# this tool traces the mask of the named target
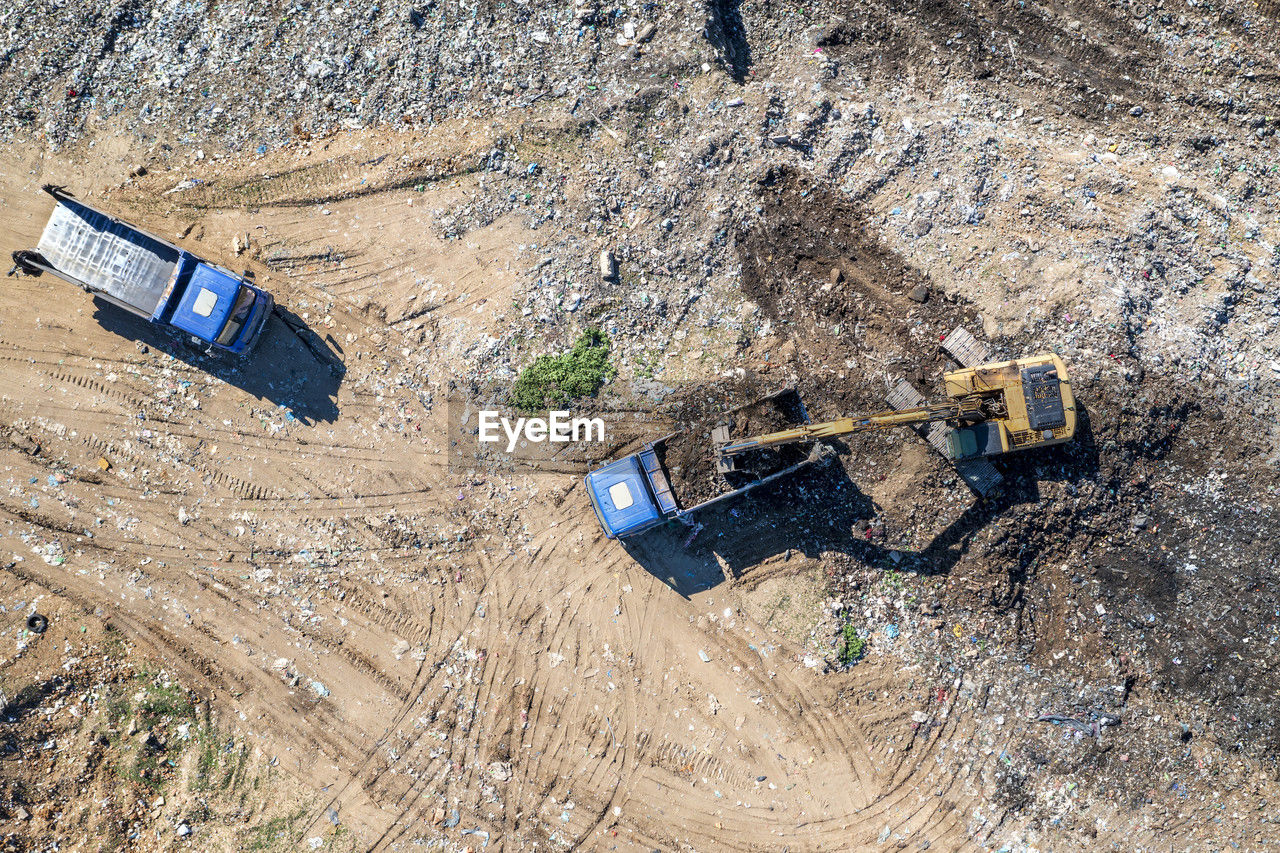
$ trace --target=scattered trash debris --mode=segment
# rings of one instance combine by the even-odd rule
[[[1065,725],[1084,735],[1095,737],[1099,735],[1102,728],[1121,725],[1121,718],[1105,715],[1099,716],[1095,720],[1088,722],[1076,718],[1054,714],[1042,714],[1034,719],[1038,722],[1047,722],[1059,725]]]
[[[487,847],[490,836],[489,832],[476,828],[474,829],[468,829],[460,830],[460,835],[473,835],[481,838],[482,842],[482,847]]]

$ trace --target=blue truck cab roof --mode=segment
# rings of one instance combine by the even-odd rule
[[[637,455],[633,454],[608,464],[588,474],[585,480],[586,487],[596,513],[608,538],[615,539],[643,531],[662,521],[664,517],[650,491],[646,477]]]
[[[176,327],[206,341],[213,342],[222,331],[235,304],[242,283],[240,279],[184,253],[178,274],[180,283],[186,278],[185,289],[170,321]]]

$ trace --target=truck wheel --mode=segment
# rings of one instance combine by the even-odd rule
[[[14,264],[14,269],[10,271],[11,275],[19,271],[25,274],[37,277],[41,275],[43,271],[39,265],[44,260],[37,252],[30,250],[18,250],[10,254]]]
[[[34,613],[28,617],[26,624],[29,630],[33,633],[38,634],[42,634],[47,630],[48,624],[48,619],[44,616],[38,613]]]

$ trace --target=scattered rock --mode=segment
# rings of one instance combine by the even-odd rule
[[[606,281],[613,281],[617,279],[618,275],[618,267],[616,259],[612,251],[606,249],[601,251],[599,257],[599,266],[601,278]]]
[[[41,447],[41,443],[15,430],[9,434],[10,443],[16,448],[24,453],[34,456],[39,454]]]

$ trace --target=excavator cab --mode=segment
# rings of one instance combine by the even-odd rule
[[[984,365],[945,373],[944,386],[948,397],[955,400],[980,397],[987,412],[987,419],[973,425],[952,430],[947,436],[948,455],[954,460],[999,455],[1009,452],[1071,441],[1076,429],[1076,407],[1065,365],[1057,354],[1046,354]]]
[[[951,430],[946,437],[949,457],[954,460],[968,459],[985,456],[992,456],[1007,452],[1005,448],[1004,432],[998,422],[986,421],[974,425]]]

